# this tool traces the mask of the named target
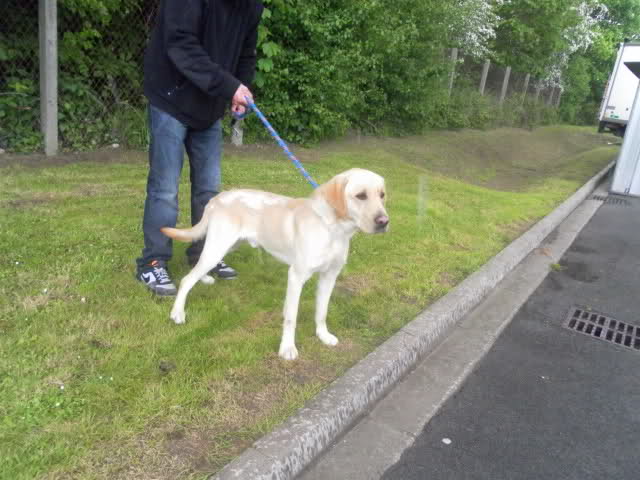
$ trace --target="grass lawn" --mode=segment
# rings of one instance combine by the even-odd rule
[[[328,325],[341,342],[334,350],[324,346],[314,336],[313,311],[314,280],[302,292],[297,333],[298,361],[286,362],[277,358],[287,269],[263,252],[244,246],[225,259],[240,272],[237,281],[195,286],[187,302],[187,325],[177,326],[168,320],[172,301],[153,298],[134,279],[134,261],[142,246],[141,221],[147,168],[145,153],[116,151],[45,160],[40,157],[0,160],[0,392],[0,477],[4,479],[59,478],[104,478],[149,479],[202,478],[215,471],[305,403],[311,397],[498,252],[529,225],[541,218],[615,157],[618,147],[611,136],[595,135],[595,128],[555,127],[532,131],[518,130],[439,132],[402,139],[355,138],[324,144],[311,149],[293,148],[318,182],[354,166],[372,169],[386,178],[391,232],[376,236],[357,235],[352,242],[349,262],[339,279],[329,310]],[[228,148],[223,165],[225,186],[258,188],[295,196],[309,195],[311,189],[275,146]],[[187,273],[183,244],[178,244],[170,268],[177,280]],[[181,192],[181,226],[188,221],[188,171],[185,167]]]

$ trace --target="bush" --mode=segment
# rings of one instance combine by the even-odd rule
[[[371,133],[410,134],[429,128],[482,128],[501,125],[524,126],[552,120],[553,114],[546,109],[511,99],[499,108],[491,97],[479,95],[474,86],[464,84],[464,76],[459,77],[451,97],[448,90],[449,63],[444,52],[453,42],[451,27],[456,4],[431,0],[397,0],[390,9],[388,2],[373,0],[264,0],[266,8],[259,34],[259,58],[254,89],[258,104],[283,137],[292,142],[313,142],[342,135],[351,128]],[[145,102],[142,92],[142,54],[158,0],[59,0],[60,56],[60,136],[63,149],[88,150],[113,142],[140,149],[147,145]],[[35,150],[40,145],[37,72],[37,2],[33,0],[5,0],[12,29],[0,29],[0,93],[0,144],[15,151]],[[578,93],[563,97],[563,119],[577,122],[587,117]],[[247,141],[266,138],[268,134],[254,115],[247,120]],[[584,82],[577,73],[573,88],[581,91]]]

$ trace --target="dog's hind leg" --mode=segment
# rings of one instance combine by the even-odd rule
[[[176,299],[170,315],[170,318],[177,324],[181,324],[185,322],[185,313],[184,309],[187,296],[189,292],[197,282],[207,276],[208,272],[220,262],[231,247],[235,244],[239,237],[239,229],[232,221],[225,216],[221,216],[215,215],[211,220],[202,253],[197,263],[189,273],[181,280]]]

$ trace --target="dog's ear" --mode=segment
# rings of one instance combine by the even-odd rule
[[[338,219],[343,219],[347,218],[347,210],[345,189],[348,180],[347,177],[341,176],[337,176],[328,182],[322,185],[318,189],[318,194],[322,196],[329,205],[333,208]]]

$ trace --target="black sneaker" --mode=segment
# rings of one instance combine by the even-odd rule
[[[221,260],[210,272],[210,274],[215,275],[222,279],[233,279],[237,277],[237,272],[233,268],[229,266]]]
[[[224,261],[220,261],[214,268],[210,270],[208,274],[212,276],[214,275],[221,279],[235,279],[237,276],[237,272],[231,267],[227,265]],[[187,257],[188,264],[193,268],[197,263],[199,259],[196,257]],[[213,283],[212,281],[208,283]]]
[[[154,293],[160,296],[175,296],[177,293],[177,289],[171,279],[167,270],[165,262],[157,260],[155,260],[139,268],[136,278],[143,283]]]

